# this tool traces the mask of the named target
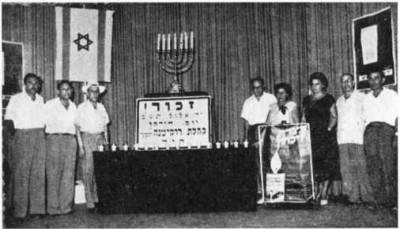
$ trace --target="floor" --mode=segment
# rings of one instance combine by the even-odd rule
[[[85,206],[79,205],[75,206],[75,212],[69,215],[59,216],[46,216],[40,219],[38,218],[19,223],[14,222],[8,219],[4,226],[8,228],[14,227],[21,228],[99,228],[139,227],[141,228],[148,227],[224,227],[319,227],[397,227],[397,212],[386,208],[372,209],[359,205],[346,205],[339,203],[329,203],[329,205],[312,209],[271,209],[264,206],[259,206],[257,212],[234,212],[212,213],[178,214],[139,214],[117,215],[109,215],[93,214],[86,211]]]

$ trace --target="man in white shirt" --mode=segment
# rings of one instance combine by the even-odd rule
[[[77,135],[80,156],[82,161],[82,173],[85,190],[86,205],[90,212],[96,212],[97,210],[94,204],[98,202],[97,190],[94,173],[93,155],[93,151],[96,151],[98,146],[106,143],[108,138],[107,133],[107,125],[109,122],[109,117],[104,107],[101,103],[98,103],[98,96],[105,91],[105,87],[101,86],[97,83],[91,82],[81,88],[87,95],[87,100],[79,105],[77,111],[77,117],[76,121],[78,130]]]
[[[43,98],[37,94],[40,87],[40,78],[34,74],[30,73],[24,77],[24,87],[22,92],[12,96],[6,110],[5,119],[10,124],[4,124],[12,126],[16,129],[14,136],[14,142],[12,160],[12,171],[14,191],[13,195],[14,217],[21,220],[25,218],[28,212],[32,215],[45,215],[45,161],[46,155],[44,129],[44,105]]]
[[[245,121],[245,127],[247,135],[247,138],[250,144],[258,147],[258,126],[262,124],[266,124],[267,119],[270,109],[271,105],[277,102],[275,96],[269,93],[264,92],[264,80],[261,78],[254,78],[250,81],[253,91],[253,95],[245,100],[244,104],[242,109],[241,116]],[[256,162],[260,173],[257,180],[258,186],[258,193],[261,193],[262,188],[261,186],[262,184],[260,175],[261,173],[261,168],[259,165],[260,158],[259,157],[260,155],[256,154]],[[265,167],[267,163],[263,164],[263,168]],[[263,155],[263,158],[269,158]],[[263,202],[261,197],[260,203]]]
[[[397,207],[397,153],[394,149],[394,145],[397,141],[395,134],[397,130],[397,114],[400,101],[396,92],[382,87],[385,79],[382,73],[377,71],[369,74],[369,83],[372,91],[367,94],[364,103],[364,114],[366,123],[366,127],[364,135],[364,141],[367,169],[375,199],[379,205],[383,205],[389,207]]]
[[[267,120],[268,114],[270,110],[271,105],[277,102],[275,96],[269,93],[264,92],[264,80],[261,78],[255,78],[250,81],[253,91],[253,95],[245,100],[242,109],[241,116],[245,121],[245,127],[247,135],[247,139],[248,139],[251,145],[258,142],[258,134],[257,127],[261,124],[265,124]]]
[[[72,206],[74,198],[74,189],[75,167],[77,144],[75,136],[76,132],[75,124],[76,116],[76,105],[70,99],[72,92],[72,86],[70,82],[66,80],[62,80],[57,84],[58,96],[45,104],[46,146],[47,150],[46,165],[47,189],[47,212],[51,215],[67,214],[72,212]]]
[[[343,95],[337,99],[336,105],[338,113],[337,140],[339,145],[340,161],[340,167],[342,178],[342,193],[347,196],[350,203],[370,202],[374,202],[372,190],[367,172],[365,156],[363,146],[364,123],[363,112],[363,103],[365,95],[354,90],[355,84],[353,75],[349,73],[346,73],[341,76],[341,84]]]

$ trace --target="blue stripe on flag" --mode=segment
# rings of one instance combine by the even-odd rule
[[[102,10],[99,10],[98,21],[98,69],[98,81],[99,81],[103,82],[105,78],[104,74],[105,68],[105,58],[104,54],[105,50],[105,29],[106,11]]]
[[[70,8],[64,6],[63,11],[63,46],[62,55],[63,59],[62,64],[62,79],[69,80],[70,76],[69,75],[70,52],[70,42],[72,42],[70,38]]]

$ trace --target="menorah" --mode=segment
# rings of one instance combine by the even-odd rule
[[[189,37],[187,32],[180,33],[179,46],[178,45],[178,38],[176,33],[174,33],[172,38],[170,33],[166,34],[158,34],[157,41],[157,48],[158,60],[161,67],[164,71],[170,74],[174,74],[174,80],[171,84],[169,90],[170,93],[182,93],[183,89],[179,79],[183,73],[187,72],[192,66],[194,61],[194,35],[192,30]]]

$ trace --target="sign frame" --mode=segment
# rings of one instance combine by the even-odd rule
[[[166,101],[183,100],[188,99],[186,100],[193,99],[207,99],[208,109],[208,129],[209,133],[208,138],[208,142],[211,142],[212,137],[213,133],[212,124],[212,99],[211,95],[198,95],[196,96],[173,96],[157,97],[153,97],[137,98],[136,101],[135,105],[136,111],[136,129],[135,134],[136,132],[135,140],[135,144],[140,144],[139,141],[139,131],[140,127],[139,122],[139,103],[145,101]]]
[[[390,40],[390,45],[392,50],[391,55],[392,67],[392,71],[393,82],[386,81],[383,86],[397,85],[396,50],[397,49],[395,40],[394,31],[393,15],[392,12],[391,7],[387,7],[378,11],[352,19],[352,40],[353,62],[353,72],[355,79],[355,89],[362,91],[369,91],[370,89],[369,85],[366,84],[364,79],[361,83],[359,79],[361,75],[362,76],[368,75],[368,73],[359,74],[360,66],[367,69],[373,69],[377,71],[384,71],[386,66],[379,66],[377,65],[385,64],[388,60],[383,60],[379,58],[380,55],[383,55],[379,48],[381,43]],[[388,40],[382,41],[379,35],[379,27],[378,30],[378,46],[378,61],[364,65],[363,63],[357,63],[357,60],[363,58],[362,54],[362,50],[360,50],[362,45],[358,43],[358,39],[361,39],[359,34],[356,35],[356,29],[361,31],[361,29],[376,24],[378,27],[378,23],[371,23],[373,17],[379,16],[379,14],[387,13],[385,12],[388,11],[390,15],[390,25],[389,25],[391,36]],[[365,24],[368,25],[364,27],[363,26],[355,23]],[[357,46],[360,45],[356,51],[356,43],[357,41]],[[362,72],[363,72],[368,70],[363,69]],[[356,42],[356,40],[356,36],[358,38]],[[371,21],[366,21],[369,19]],[[358,54],[361,53],[361,56]]]

